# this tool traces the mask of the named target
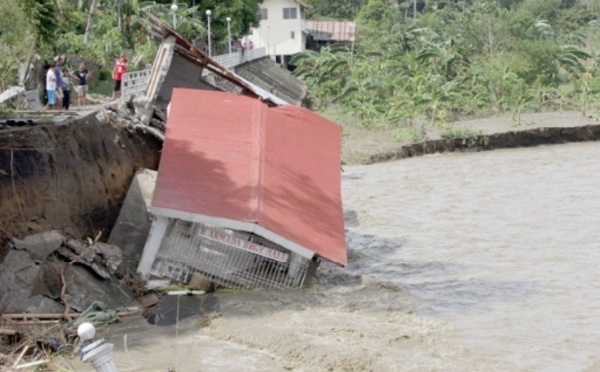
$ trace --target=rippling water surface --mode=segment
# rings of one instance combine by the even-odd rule
[[[380,281],[401,284],[416,298],[418,312],[424,316],[446,321],[455,328],[457,341],[479,353],[514,365],[520,369],[559,371],[600,368],[600,198],[600,143],[584,143],[487,152],[436,155],[374,165],[346,167],[343,176],[343,190],[350,250],[361,255],[360,261],[352,264],[348,270]]]

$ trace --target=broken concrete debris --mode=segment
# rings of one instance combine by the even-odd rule
[[[35,260],[39,262],[44,260],[64,243],[64,236],[54,229],[50,231],[47,231],[36,234],[28,235],[22,239],[12,238],[12,243],[15,249],[20,250],[27,250]]]
[[[59,247],[57,251],[60,255],[70,260],[77,260],[77,262],[88,267],[93,270],[96,274],[105,279],[109,279],[117,270],[122,261],[122,254],[119,247],[99,242],[94,243],[92,248],[77,240],[72,239],[67,242],[66,246]]]
[[[21,239],[14,239],[9,243],[7,255],[0,264],[0,300],[0,306],[5,312],[52,313],[64,311],[64,307],[60,299],[63,288],[60,275],[67,264],[75,259],[77,264],[65,271],[65,282],[69,284],[65,288],[65,298],[73,310],[80,311],[90,306],[93,301],[99,300],[111,307],[121,306],[133,300],[134,296],[127,286],[114,275],[122,260],[122,254],[118,247],[96,242],[90,248],[83,243],[73,239],[69,240],[57,230],[25,236]]]

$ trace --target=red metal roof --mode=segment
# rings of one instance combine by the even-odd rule
[[[308,110],[290,105],[271,107],[255,99],[231,93],[188,89],[174,89],[167,122],[167,128],[153,201],[153,209],[156,214],[256,233],[306,257],[312,257],[312,253],[343,266],[347,264],[341,196],[340,152],[341,144],[341,127]]]
[[[314,40],[323,41],[336,41],[341,42],[346,41],[355,42],[356,26],[355,22],[347,21],[322,21],[306,20],[305,25],[306,31],[312,36]]]

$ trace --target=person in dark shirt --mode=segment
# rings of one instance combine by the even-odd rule
[[[87,104],[88,80],[90,78],[91,74],[85,66],[85,62],[81,62],[78,69],[72,73],[72,76],[77,79],[77,84],[75,88],[77,95],[76,101],[78,106],[82,106]]]
[[[64,110],[68,110],[70,106],[70,83],[69,72],[67,68],[63,66],[62,72],[63,76],[62,77],[62,84],[63,82],[62,88],[63,96],[62,103],[62,107]]]

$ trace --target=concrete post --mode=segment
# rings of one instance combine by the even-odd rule
[[[81,358],[83,362],[92,364],[97,372],[118,372],[111,355],[114,344],[106,343],[104,339],[101,339],[81,348]],[[86,341],[90,341],[94,338],[96,331],[94,325],[88,322],[84,322],[77,328],[77,333],[81,340]]]
[[[106,342],[103,338],[91,344],[84,347],[81,351],[81,358],[83,362],[92,364],[97,372],[118,372],[116,367],[112,358],[112,350],[114,345]]]
[[[144,248],[137,271],[143,278],[147,277],[151,269],[160,247],[167,228],[169,219],[162,216],[157,216],[153,222],[148,239]]]

